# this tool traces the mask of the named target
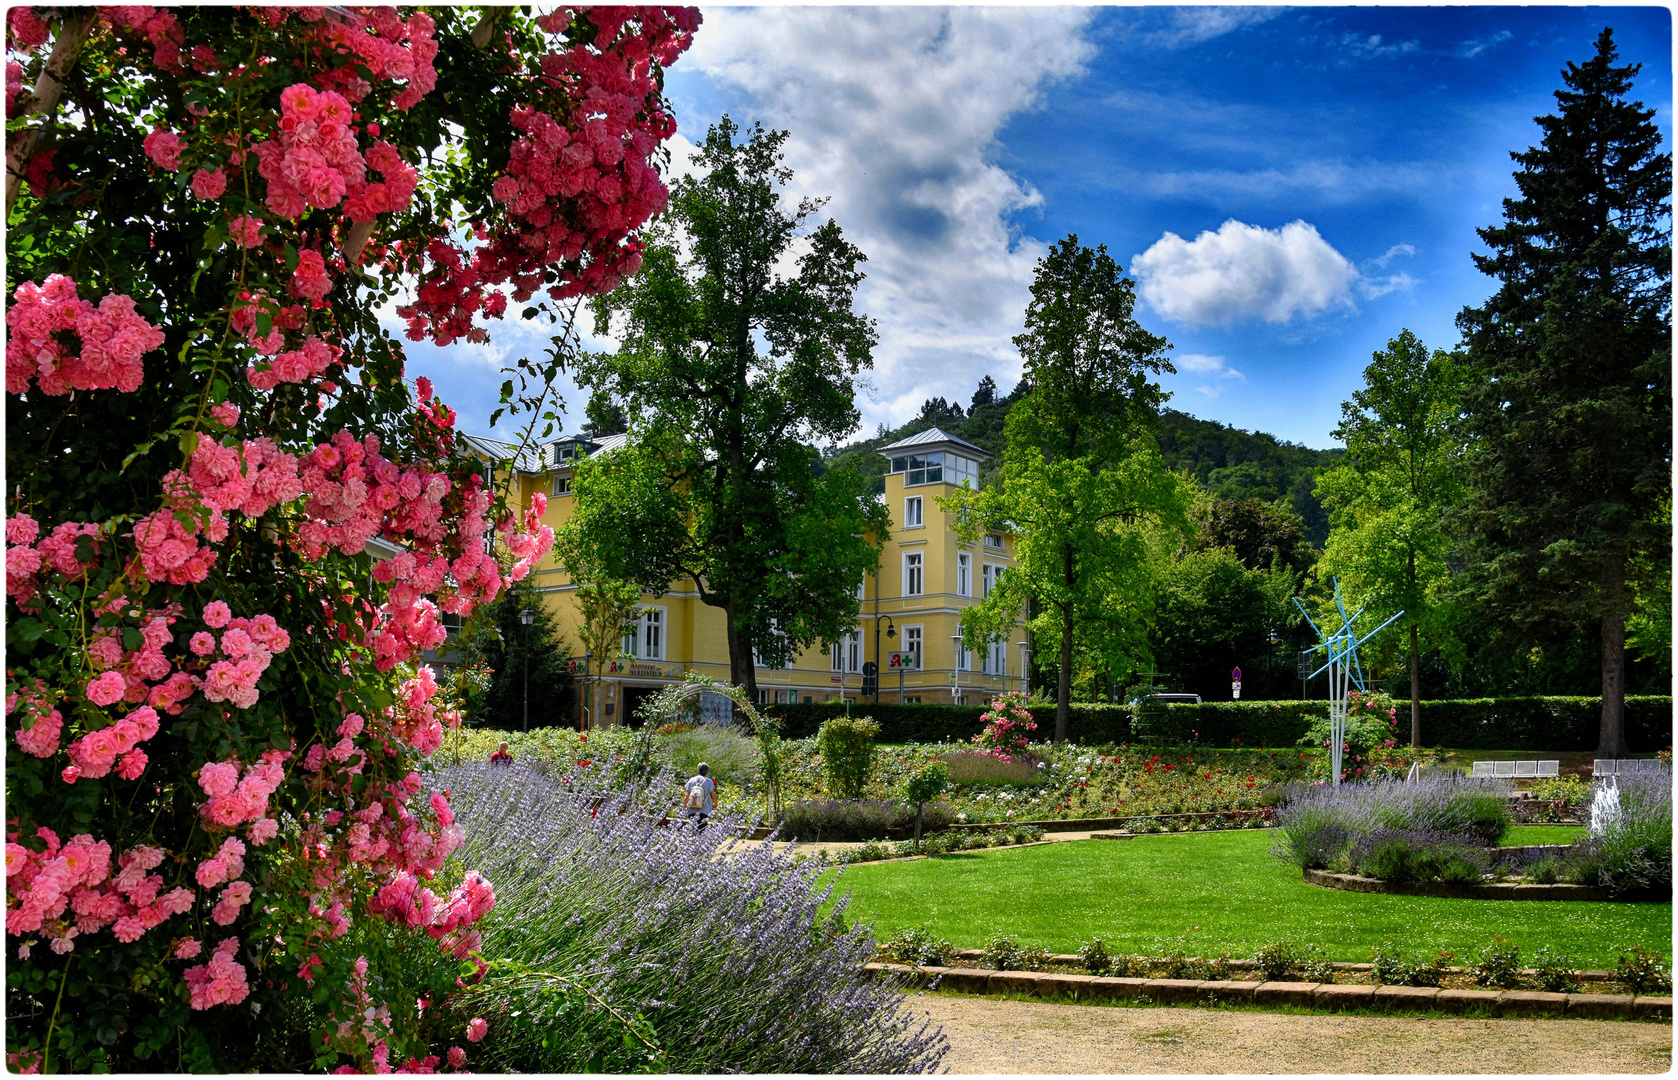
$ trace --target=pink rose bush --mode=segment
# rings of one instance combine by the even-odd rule
[[[419,656],[445,642],[442,615],[471,616],[537,567],[554,544],[542,497],[518,506],[453,430],[454,415],[426,381],[410,391],[401,344],[379,327],[373,296],[411,286],[401,312],[411,339],[482,341],[513,300],[585,298],[639,269],[639,229],[668,198],[655,162],[676,126],[661,95],[662,70],[687,48],[700,18],[692,8],[563,8],[537,19],[515,8],[493,13],[475,39],[474,16],[378,8],[166,8],[10,8],[6,98],[33,247],[12,249],[7,320],[8,453],[17,473],[7,501],[7,924],[15,992],[58,1002],[52,1046],[32,1013],[8,1026],[8,1061],[43,1071],[151,1071],[162,1058],[205,1071],[464,1068],[460,1014],[444,1003],[487,971],[478,926],[496,902],[493,885],[468,867],[436,881],[463,840],[446,792],[427,791],[420,773],[459,719]],[[295,1015],[283,999],[322,990],[308,1058],[251,1062],[250,1018]],[[75,70],[74,84],[110,109],[109,124],[80,128],[66,153],[65,102],[24,118],[49,54]],[[125,986],[136,1004],[116,1043],[99,1042],[91,986]],[[489,79],[502,105],[489,113],[460,106]],[[436,165],[452,145],[475,157],[473,170],[452,173]],[[478,57],[472,76],[437,69],[443,55]],[[373,940],[417,945],[406,967]],[[508,161],[481,169],[483,146],[512,147]]]
[[[989,754],[1005,762],[1011,762],[1014,756],[1028,754],[1029,742],[1026,732],[1035,731],[1037,726],[1026,709],[1024,694],[1015,691],[1002,694],[992,700],[989,709],[980,717],[985,728],[971,739],[974,744],[983,748]]]

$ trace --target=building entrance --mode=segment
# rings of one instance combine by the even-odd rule
[[[640,709],[645,700],[657,694],[662,687],[656,686],[642,686],[626,685],[621,688],[619,705],[620,715],[617,719],[620,724],[634,728],[642,727],[643,721],[639,714]]]

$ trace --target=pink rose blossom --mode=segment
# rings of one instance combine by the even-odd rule
[[[199,168],[194,174],[191,184],[192,191],[199,199],[210,200],[218,198],[224,193],[227,187],[227,178],[225,173],[219,169],[212,171]]]
[[[95,705],[108,706],[121,700],[126,690],[126,681],[119,672],[107,672],[88,682],[86,689],[87,699]]]
[[[467,1024],[467,1037],[470,1042],[476,1043],[482,1041],[487,1034],[488,1028],[487,1021],[481,1017],[475,1017]]]
[[[179,167],[183,145],[178,136],[168,129],[160,127],[153,130],[144,140],[143,147],[148,157],[161,168],[171,172],[176,171]]]
[[[206,625],[218,629],[226,626],[231,618],[231,610],[225,602],[216,599],[204,607],[202,614],[203,619]]]

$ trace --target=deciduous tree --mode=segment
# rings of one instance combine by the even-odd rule
[[[576,523],[605,571],[661,593],[680,578],[726,615],[732,682],[755,694],[755,663],[779,667],[809,643],[837,641],[856,624],[858,583],[875,567],[888,522],[853,469],[835,469],[816,476],[816,442],[831,443],[856,430],[855,375],[871,366],[874,324],[852,309],[864,257],[832,220],[807,228],[822,204],[809,198],[786,206],[778,190],[792,178],[780,159],[787,133],[754,127],[743,142],[736,124],[726,117],[711,129],[694,158],[699,174],[677,183],[664,224],[652,235],[641,274],[595,306],[600,329],[623,341],[615,355],[593,357],[581,368],[581,383],[624,404],[638,449],[596,469],[578,470]]]
[[[1067,739],[1074,668],[1082,650],[1096,671],[1122,670],[1147,653],[1152,587],[1144,530],[1151,522],[1186,528],[1183,484],[1163,466],[1155,435],[1163,392],[1149,377],[1174,370],[1165,357],[1167,342],[1143,329],[1134,319],[1134,286],[1103,247],[1083,248],[1074,234],[1054,245],[1037,266],[1023,333],[1013,340],[1025,359],[1026,396],[1013,406],[1006,424],[1007,445],[993,483],[980,492],[960,491],[942,503],[959,517],[958,532],[971,543],[987,528],[1004,527],[1014,532],[1014,565],[982,603],[962,614],[963,634],[972,642],[1008,634],[1030,601],[1037,613],[1030,626],[1037,640],[1058,643],[1056,742]]]
[[[1456,359],[1441,350],[1430,351],[1406,329],[1374,356],[1364,373],[1364,384],[1342,408],[1342,421],[1333,434],[1347,446],[1343,460],[1318,478],[1317,493],[1330,513],[1331,529],[1320,573],[1339,577],[1347,595],[1368,608],[1366,631],[1401,610],[1408,641],[1411,701],[1411,743],[1420,746],[1420,641],[1425,635],[1433,645],[1449,644],[1451,617],[1446,595],[1452,579],[1445,560],[1454,547],[1444,519],[1462,495],[1461,451],[1454,428],[1460,404],[1460,373]]]

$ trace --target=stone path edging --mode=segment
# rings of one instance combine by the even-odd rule
[[[1071,974],[912,966],[871,961],[863,970],[874,977],[889,977],[911,985],[975,994],[1018,994],[1045,998],[1074,997],[1094,1001],[1130,1001],[1145,995],[1154,1001],[1183,1005],[1250,1004],[1262,1006],[1299,1006],[1331,1011],[1376,1008],[1394,1012],[1425,1011],[1456,1013],[1484,1010],[1498,1017],[1558,1017],[1625,1020],[1671,1020],[1672,997],[1441,989],[1437,988],[1283,982],[1121,978]]]
[[[1605,970],[1584,970],[1575,973],[1580,982],[1609,982],[1617,980],[1615,973]],[[1374,970],[1373,963],[1335,961],[1330,964],[1336,972],[1367,973]],[[1250,959],[1228,959],[1221,962],[1230,969],[1237,971],[1250,971],[1255,969],[1257,963]],[[1082,957],[1077,954],[1048,954],[1048,959],[1051,963],[1067,965],[1082,964]],[[964,960],[977,961],[984,959],[984,951],[979,949],[956,949],[950,955]],[[1464,975],[1470,972],[1470,968],[1458,966],[1447,966],[1441,969],[1445,974]],[[1537,974],[1536,969],[1523,968],[1517,970],[1520,975],[1533,976]],[[1165,963],[1165,958],[1149,957],[1145,959],[1157,965]],[[1210,962],[1209,958],[1198,957],[1190,959],[1203,963]]]

